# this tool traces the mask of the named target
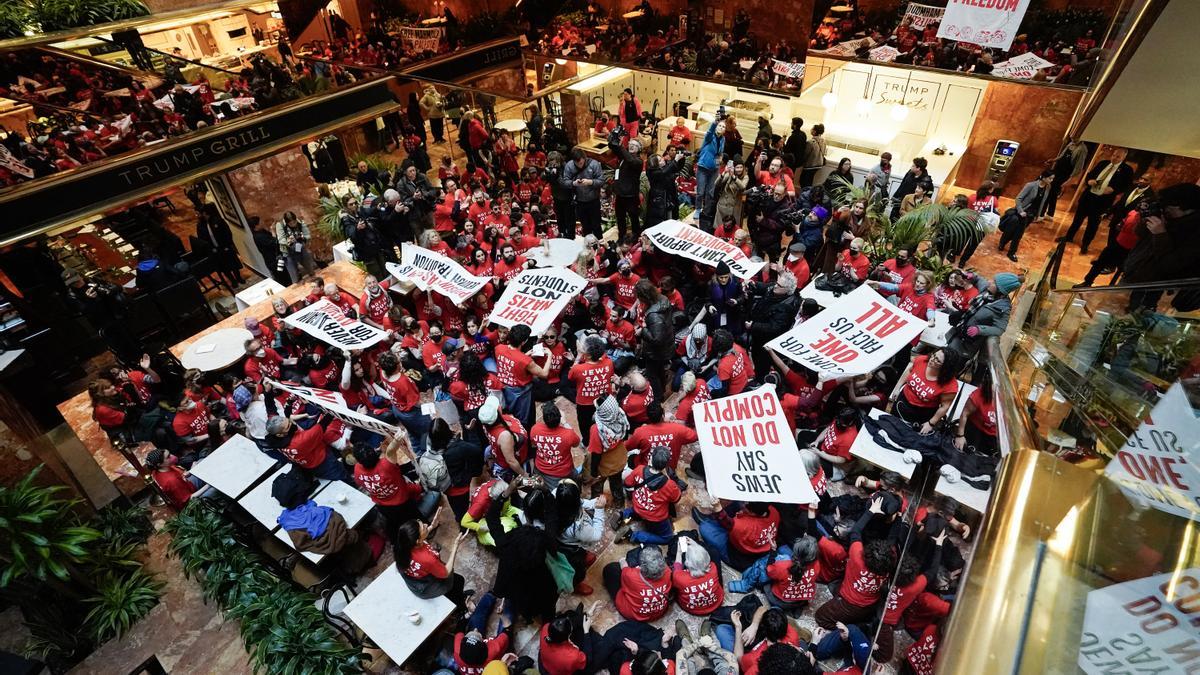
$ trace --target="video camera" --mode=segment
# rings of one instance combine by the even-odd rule
[[[772,201],[772,188],[760,184],[743,192],[746,204],[753,209],[760,211],[766,208]]]

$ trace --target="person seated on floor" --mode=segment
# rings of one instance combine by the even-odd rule
[[[712,560],[707,550],[697,542],[686,536],[680,535],[677,539],[675,562],[672,567],[672,582],[677,601],[681,609],[689,614],[697,616],[705,616],[710,614],[723,604],[724,592],[720,576],[720,567]]]
[[[503,614],[499,617],[496,633],[490,638],[485,638],[489,618],[498,605],[496,596],[488,591],[479,600],[467,621],[466,630],[458,632],[454,638],[454,659],[458,675],[486,675],[488,663],[499,662],[508,651],[513,639],[511,617]]]
[[[679,486],[669,473],[670,449],[665,446],[658,446],[652,449],[650,462],[634,469],[624,477],[624,485],[631,490],[632,505],[621,512],[624,523],[618,526],[614,542],[623,541],[627,536],[634,544],[647,544],[666,545],[673,539],[672,512],[674,505],[680,500],[682,493]],[[640,530],[633,532],[631,520],[635,516],[643,523]]]
[[[277,520],[296,550],[326,557],[325,564],[352,578],[363,572],[377,560],[385,544],[384,538],[376,533],[364,535],[348,526],[342,515],[330,507],[318,505],[308,497],[316,487],[315,480],[301,468],[293,466],[286,472],[276,477],[272,484],[272,495],[283,509]]]
[[[643,622],[653,622],[666,614],[672,583],[662,551],[656,546],[644,546],[639,552],[637,566],[630,566],[625,559],[609,563],[603,570],[603,581],[620,615],[632,621]]]
[[[758,664],[763,654],[773,644],[786,644],[799,648],[801,641],[801,634],[788,620],[784,612],[780,609],[761,605],[756,609],[749,625],[743,629],[741,610],[734,610],[731,615],[732,624],[719,624],[716,629],[716,635],[722,648],[733,652],[738,661],[741,673],[753,675],[758,672]]]
[[[587,611],[574,610],[558,614],[553,620],[543,624],[540,630],[538,648],[538,662],[539,672],[549,675],[577,675],[585,670],[591,645],[596,635],[590,632],[592,616],[597,602]]]
[[[808,448],[823,460],[824,467],[829,469],[828,475],[835,481],[844,480],[846,475],[858,463],[849,452],[858,434],[859,413],[854,408],[844,407],[837,415],[813,446]]]
[[[886,583],[896,568],[896,551],[891,541],[886,539],[874,539],[864,544],[862,532],[873,517],[884,514],[882,496],[872,499],[870,508],[858,519],[852,532],[844,577],[836,595],[816,610],[815,618],[819,626],[831,630],[839,623],[853,623],[869,620],[873,615]]]
[[[721,561],[742,572],[775,548],[780,518],[778,510],[772,505],[762,502],[748,502],[731,516],[727,507],[714,513],[705,513],[693,508],[693,519],[697,522],[701,536],[709,550],[720,556]]]

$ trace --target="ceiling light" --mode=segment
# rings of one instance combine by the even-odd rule
[[[904,121],[908,116],[910,111],[908,107],[898,103],[893,105],[890,111],[890,117],[894,120],[900,122]]]
[[[568,64],[566,59],[557,58],[559,59],[555,59],[555,63],[560,66]]]
[[[827,109],[832,109],[837,105],[838,99],[837,95],[831,91],[824,94],[821,99],[822,106]]]

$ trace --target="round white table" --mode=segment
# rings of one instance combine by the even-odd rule
[[[206,372],[224,369],[238,362],[245,354],[245,342],[251,338],[252,334],[244,328],[228,328],[216,331],[200,338],[186,348],[180,360],[183,366],[188,369],[195,369]]]
[[[525,142],[525,134],[528,126],[524,120],[516,118],[500,120],[493,126],[497,129],[509,131],[515,138],[519,136],[518,145],[524,148]]]

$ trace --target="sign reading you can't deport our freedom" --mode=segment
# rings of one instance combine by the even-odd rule
[[[703,403],[693,412],[704,459],[708,490],[711,495],[728,500],[767,501],[802,504],[817,503],[817,497],[806,475],[805,468],[775,392],[767,387]]]

